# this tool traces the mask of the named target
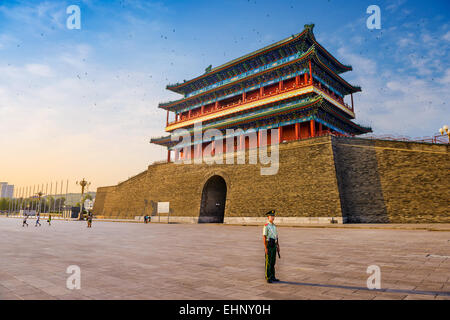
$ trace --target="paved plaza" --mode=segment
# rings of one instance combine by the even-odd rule
[[[42,220],[42,227],[34,227],[34,220],[29,219],[29,228],[23,228],[21,219],[0,217],[0,299],[302,299],[450,299],[450,231],[334,228],[306,228],[280,227],[281,260],[277,260],[277,276],[283,282],[270,284],[264,281],[264,251],[262,241],[262,227],[209,224],[190,225],[184,224],[152,224],[94,221],[92,229],[87,229],[85,222],[55,220],[50,227]],[[72,264],[81,268],[81,290],[71,290],[66,287],[67,269]],[[381,268],[381,290],[368,290],[366,284],[369,275],[365,272],[371,264]]]

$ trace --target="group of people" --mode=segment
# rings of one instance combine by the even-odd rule
[[[144,223],[147,223],[151,221],[151,220],[150,216],[146,215],[144,217]]]
[[[36,220],[35,227],[40,226],[41,226],[40,219],[40,213],[37,213],[36,218]],[[27,226],[28,228],[28,225],[27,220],[29,216],[25,214],[24,217],[22,227]],[[51,226],[51,222],[52,218],[50,213],[47,221],[49,226]]]
[[[91,228],[92,227],[93,213],[90,211],[88,211],[87,216],[87,228]],[[37,213],[36,216],[36,220],[35,227],[39,226],[39,227],[41,226],[40,219],[40,213]],[[24,217],[22,227],[29,226],[27,222],[29,215],[25,214]],[[51,226],[51,223],[52,217],[50,213],[47,220],[49,226]]]

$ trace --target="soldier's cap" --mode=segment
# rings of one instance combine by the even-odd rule
[[[267,216],[275,216],[275,210],[271,210],[267,212],[266,215]]]

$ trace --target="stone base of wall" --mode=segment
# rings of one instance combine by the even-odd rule
[[[344,222],[342,217],[275,217],[275,225],[289,225],[291,226],[309,224],[330,224],[332,223],[341,224]],[[225,217],[224,220],[224,224],[231,224],[254,225],[261,225],[267,223],[267,217]]]
[[[276,225],[287,225],[291,226],[309,224],[341,224],[344,222],[342,217],[276,217],[275,221]],[[151,222],[170,223],[178,223],[195,224],[203,222],[204,223],[209,221],[204,221],[202,216],[203,221],[199,221],[199,217],[191,217],[171,216],[151,216]],[[223,223],[226,224],[251,225],[264,225],[267,221],[267,217],[225,217]],[[136,216],[135,219],[137,221],[143,221],[143,216]],[[214,217],[210,220],[214,221]]]
[[[157,216],[159,215],[153,215],[155,216],[151,216],[151,222],[172,223],[196,223],[194,224],[201,223],[214,223],[217,221],[217,217],[201,217],[201,218],[197,216],[196,217],[182,216],[173,216],[163,215]],[[135,216],[135,220],[140,221],[144,221],[144,216]]]

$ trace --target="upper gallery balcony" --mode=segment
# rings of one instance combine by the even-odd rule
[[[322,95],[329,100],[340,106],[344,111],[348,111],[350,115],[354,116],[353,98],[352,101],[352,105],[345,103],[343,98],[332,91],[320,82],[315,79],[311,82],[311,81],[306,73],[305,76],[300,76],[275,83],[271,85],[237,95],[227,99],[208,104],[202,106],[176,115],[174,120],[170,122],[167,120],[167,127],[177,124],[186,123],[201,119],[203,117],[212,115],[227,109],[230,109],[271,97],[303,88],[311,87],[309,92],[315,92]]]

